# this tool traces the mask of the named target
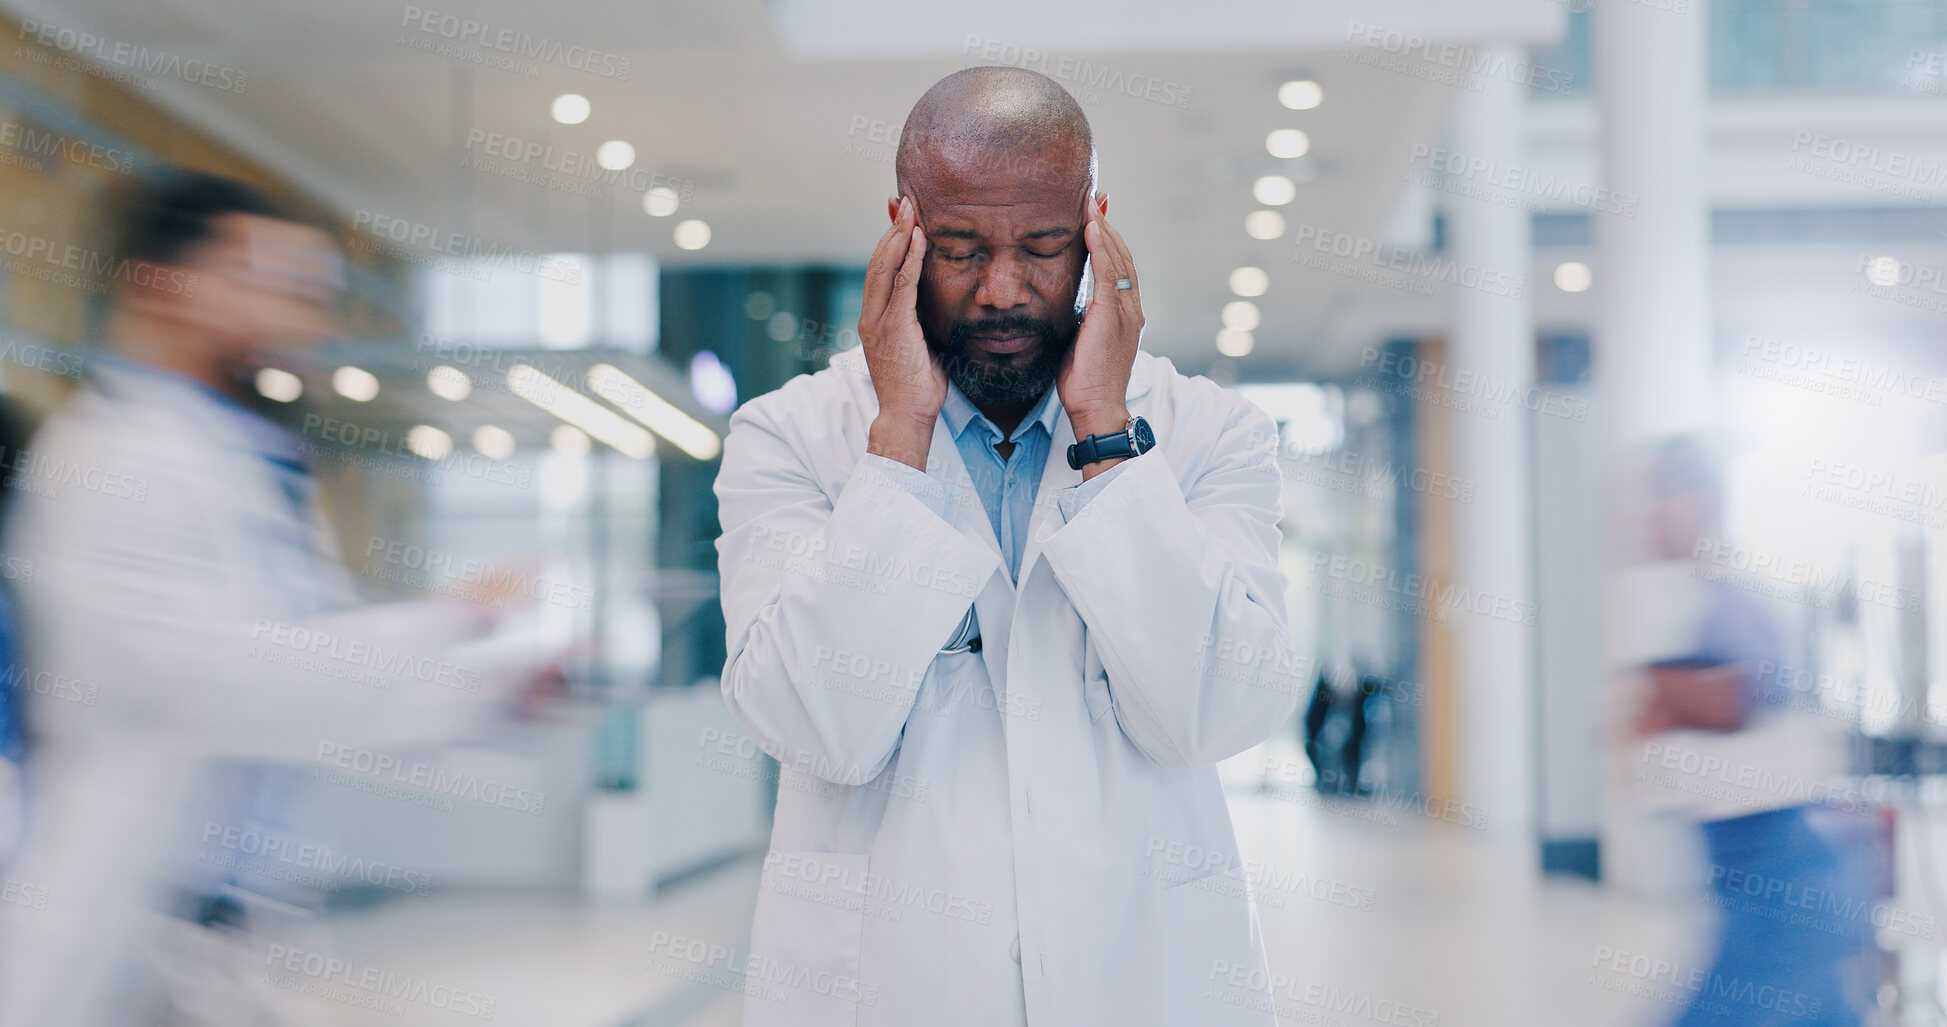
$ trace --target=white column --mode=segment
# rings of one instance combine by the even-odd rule
[[[1707,3],[1697,0],[1682,14],[1639,3],[1602,3],[1596,10],[1593,36],[1603,184],[1618,195],[1639,200],[1635,218],[1595,215],[1594,287],[1597,297],[1593,366],[1604,433],[1606,534],[1605,576],[1605,664],[1610,670],[1609,688],[1619,684],[1627,663],[1623,640],[1639,634],[1646,611],[1615,601],[1630,565],[1642,559],[1640,473],[1643,445],[1652,440],[1710,428],[1712,373],[1708,210],[1702,187],[1707,101],[1706,57]],[[1665,891],[1681,881],[1688,835],[1645,818],[1633,809],[1627,742],[1612,748],[1603,816],[1602,859],[1605,879],[1627,891]]]
[[[1449,418],[1456,475],[1475,484],[1473,500],[1454,507],[1454,566],[1458,584],[1487,599],[1477,611],[1456,609],[1449,614],[1456,655],[1456,798],[1488,810],[1489,831],[1509,837],[1533,837],[1536,700],[1533,684],[1534,628],[1504,616],[1507,610],[1527,611],[1533,605],[1529,411],[1524,404],[1499,404],[1493,418],[1457,411]],[[1459,288],[1448,360],[1454,374],[1470,373],[1501,394],[1525,396],[1534,381],[1534,332],[1529,215],[1518,207],[1453,194],[1446,202],[1456,261],[1481,273],[1483,288]],[[1480,91],[1459,94],[1451,128],[1454,149],[1500,168],[1523,167],[1525,87],[1503,78],[1482,76]],[[1490,65],[1512,66],[1526,59],[1519,47],[1502,43],[1483,55]],[[1520,291],[1485,288],[1485,283],[1509,280],[1523,283]]]

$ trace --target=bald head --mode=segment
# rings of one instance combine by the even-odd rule
[[[1079,105],[1063,87],[1045,75],[1019,68],[978,66],[953,73],[935,84],[917,101],[903,127],[896,157],[896,175],[901,194],[922,198],[969,183],[993,183],[995,179],[1014,180],[1021,186],[1055,188],[1079,196],[1094,185],[1095,157],[1090,127]]]

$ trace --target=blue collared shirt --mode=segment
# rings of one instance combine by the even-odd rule
[[[939,416],[949,429],[990,522],[1013,581],[1018,582],[1021,559],[1061,407],[1056,389],[1052,385],[1039,403],[1007,437],[1016,446],[1005,461],[994,447],[1002,440],[999,428],[975,407],[951,381]],[[870,452],[863,459],[899,483],[937,513],[951,521],[949,506],[955,497],[921,471]],[[1115,478],[1126,460],[1051,498],[1064,524]]]

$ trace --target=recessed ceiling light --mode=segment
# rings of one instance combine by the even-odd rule
[[[1268,274],[1261,268],[1245,265],[1234,270],[1229,277],[1229,286],[1236,295],[1244,297],[1260,297],[1268,290]]]
[[[1235,300],[1224,305],[1221,318],[1225,327],[1247,332],[1256,329],[1260,322],[1260,311],[1256,304],[1247,300]]]
[[[1245,230],[1252,238],[1266,241],[1280,238],[1286,231],[1286,220],[1279,212],[1268,210],[1257,210],[1248,215],[1245,220]]]
[[[679,195],[675,190],[665,186],[656,186],[646,191],[643,202],[643,209],[647,214],[657,217],[669,216],[675,212],[679,204]]]
[[[711,230],[705,221],[691,219],[678,223],[674,230],[673,236],[677,247],[687,250],[699,250],[708,245],[711,240]]]
[[[1274,157],[1289,159],[1301,157],[1309,152],[1310,144],[1308,135],[1301,130],[1293,128],[1275,130],[1268,134],[1266,141],[1267,151]]]
[[[1253,194],[1258,202],[1267,206],[1281,206],[1289,203],[1295,198],[1296,186],[1291,178],[1280,175],[1259,177],[1253,184]]]
[[[1292,110],[1309,110],[1318,107],[1322,101],[1322,88],[1319,83],[1313,80],[1295,80],[1283,83],[1278,89],[1278,99],[1283,106]]]
[[[433,368],[427,373],[427,388],[435,395],[451,401],[460,401],[466,399],[472,391],[472,384],[469,377],[457,368],[445,364]]]
[[[426,460],[435,461],[443,459],[451,453],[453,446],[451,437],[445,432],[435,427],[419,424],[407,431],[406,444],[409,450]]]
[[[592,112],[592,106],[587,98],[579,94],[569,93],[556,96],[551,105],[551,115],[558,123],[570,125],[579,124],[587,120]]]
[[[621,140],[611,140],[601,144],[596,151],[596,160],[599,166],[606,170],[615,171],[625,170],[634,164],[636,159],[636,152],[632,144]]]
[[[1592,284],[1592,271],[1586,263],[1571,261],[1557,265],[1552,274],[1555,285],[1564,292],[1579,293],[1588,290]]]
[[[296,374],[277,368],[266,367],[259,370],[255,378],[255,385],[260,395],[277,402],[292,402],[301,397],[303,390],[302,380]]]
[[[495,425],[482,425],[473,432],[472,439],[475,450],[493,460],[505,460],[516,451],[516,440],[511,433]],[[572,427],[564,425],[558,427]]]
[[[1250,331],[1231,328],[1220,329],[1216,336],[1216,347],[1221,354],[1231,357],[1240,357],[1248,355],[1254,348],[1254,336]]]
[[[332,382],[334,391],[345,398],[359,402],[369,401],[377,396],[380,390],[380,384],[377,378],[369,372],[354,366],[342,366],[333,373]]]

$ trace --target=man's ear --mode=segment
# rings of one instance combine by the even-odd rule
[[[1098,212],[1101,216],[1105,217],[1108,209],[1108,194],[1105,192],[1099,192],[1095,194],[1095,201]]]
[[[889,221],[896,222],[899,216],[900,198],[896,196],[888,198],[888,207]]]

